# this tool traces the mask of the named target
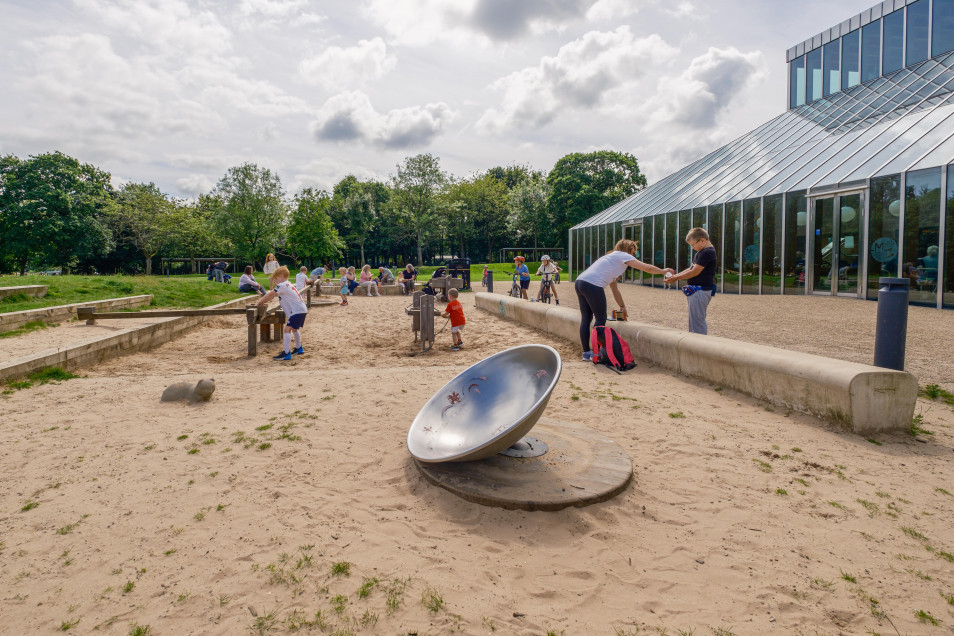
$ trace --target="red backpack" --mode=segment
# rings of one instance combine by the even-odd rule
[[[637,366],[626,341],[622,339],[616,331],[606,326],[597,326],[592,329],[591,336],[592,361],[596,364],[604,364],[616,372],[627,371]]]

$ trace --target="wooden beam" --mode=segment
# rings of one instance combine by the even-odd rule
[[[78,318],[85,318],[88,320],[117,319],[161,318],[184,317],[191,317],[198,316],[202,317],[236,315],[246,314],[246,308],[193,309],[171,310],[157,310],[133,312],[95,312],[94,308],[80,307],[77,311]],[[84,311],[80,315],[80,310],[93,310],[88,312]]]

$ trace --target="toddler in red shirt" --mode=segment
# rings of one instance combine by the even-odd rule
[[[453,288],[448,291],[449,301],[441,317],[450,318],[452,341],[451,349],[455,351],[459,350],[462,344],[461,331],[464,327],[465,321],[462,305],[458,299],[459,291]]]

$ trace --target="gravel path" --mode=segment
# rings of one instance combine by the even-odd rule
[[[867,364],[873,362],[877,303],[855,299],[797,295],[788,296],[718,294],[709,305],[708,320],[710,335],[745,341]],[[916,375],[921,386],[937,383],[954,392],[954,362],[945,345],[954,341],[954,312],[923,307],[910,306],[906,350],[906,370]],[[686,299],[680,291],[626,284],[620,286],[631,320],[688,331]],[[563,282],[556,287],[563,306],[579,308],[572,283]],[[606,290],[610,309],[616,308],[611,293]],[[531,283],[531,293],[535,296],[538,283]],[[509,289],[500,284],[495,291],[500,292]]]

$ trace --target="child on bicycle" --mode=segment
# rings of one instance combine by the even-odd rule
[[[542,300],[544,288],[548,288],[549,293],[553,296],[556,305],[560,304],[556,290],[553,284],[553,276],[561,269],[550,259],[549,255],[543,255],[541,259],[541,264],[536,273],[542,277],[539,291],[537,297],[538,303]]]
[[[530,280],[530,275],[528,267],[525,264],[525,259],[521,255],[514,258],[515,268],[515,275],[519,275],[519,280],[522,299],[529,300],[528,291]]]

